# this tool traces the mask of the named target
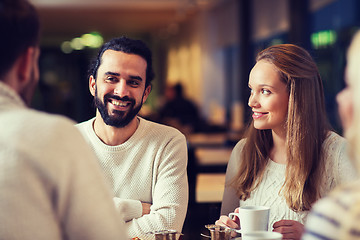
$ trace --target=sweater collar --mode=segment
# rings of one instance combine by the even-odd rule
[[[0,81],[0,106],[3,107],[7,105],[13,105],[21,107],[26,107],[26,104],[16,92],[6,84],[4,82]]]

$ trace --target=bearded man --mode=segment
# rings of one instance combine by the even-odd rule
[[[151,91],[151,81],[154,76],[152,68],[152,55],[150,50],[142,41],[121,37],[111,40],[103,45],[91,67],[89,79],[89,88],[97,108],[95,117],[77,125],[80,130],[98,157],[101,165],[113,189],[115,205],[125,218],[127,228],[130,237],[139,237],[143,239],[154,239],[154,235],[147,233],[161,230],[172,229],[181,232],[186,214],[188,201],[188,186],[186,169],[187,163],[187,147],[184,135],[174,128],[152,122],[139,117],[138,113]]]

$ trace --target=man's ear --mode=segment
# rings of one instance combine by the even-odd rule
[[[90,94],[91,92],[92,96],[95,96],[96,86],[96,81],[94,77],[92,76],[94,75],[90,75],[89,80],[89,86]]]
[[[148,98],[148,97],[150,93],[152,88],[150,83],[146,88],[144,92],[143,101],[143,103],[145,103],[147,98]]]
[[[14,65],[16,73],[16,76],[18,80],[18,87],[22,89],[22,86],[27,86],[28,82],[32,80],[32,76],[33,68],[34,64],[38,64],[33,62],[38,60],[34,57],[36,53],[37,49],[34,47],[29,47],[19,56],[15,64]]]

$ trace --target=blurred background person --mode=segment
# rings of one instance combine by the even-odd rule
[[[127,234],[121,216],[117,213],[111,198],[110,190],[101,171],[94,154],[74,126],[74,122],[63,117],[42,113],[28,108],[39,78],[38,59],[40,53],[38,44],[39,38],[39,22],[37,13],[34,7],[25,0],[0,0],[0,32],[5,34],[0,40],[0,196],[0,239],[15,240],[35,239],[40,240],[81,239],[86,240],[115,239],[119,240],[126,239]]]
[[[318,201],[314,206],[309,215],[306,225],[306,231],[302,239],[340,239],[345,240],[356,239],[360,239],[360,181],[358,180],[340,187],[334,191],[327,197]],[[345,136],[349,142],[349,153],[356,166],[358,173],[360,166],[360,77],[360,31],[358,31],[354,37],[347,54],[347,66],[345,70],[345,78],[346,86],[337,96],[337,100],[339,107],[339,112],[345,132]]]
[[[352,165],[346,156],[345,149],[346,144],[343,138],[331,131],[326,118],[322,82],[315,63],[309,53],[303,48],[290,44],[273,45],[257,54],[257,60],[249,76],[250,97],[248,103],[253,112],[252,121],[243,140],[236,145],[232,153],[226,172],[226,182],[221,211],[222,215],[216,224],[236,228],[241,224],[238,219],[230,219],[227,215],[239,206],[257,205],[270,207],[269,229],[283,234],[283,239],[300,239],[308,212],[316,200],[325,195],[337,185],[355,178],[355,173]]]
[[[197,132],[201,131],[202,121],[198,108],[194,102],[189,99],[185,96],[183,86],[181,83],[176,83],[178,84],[166,86],[164,97],[164,102],[163,106],[159,110],[159,121],[164,124],[172,126],[178,129],[182,132],[186,134]]]

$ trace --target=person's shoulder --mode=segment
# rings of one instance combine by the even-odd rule
[[[351,208],[352,205],[360,202],[360,184],[359,180],[353,182],[342,185],[338,187],[334,190],[327,196],[317,201],[313,208],[314,211],[321,212],[335,211],[336,213],[336,210],[340,211],[344,211]]]
[[[141,126],[147,133],[164,135],[167,136],[174,136],[185,137],[179,130],[173,127],[166,125],[158,123],[142,118],[139,117]]]
[[[325,144],[336,144],[340,142],[346,142],[345,138],[341,136],[337,133],[333,131],[329,131],[327,134],[327,135],[324,141]]]
[[[88,120],[74,124],[76,125],[74,126],[82,132],[86,130],[87,129],[91,128],[93,122],[95,118],[95,117]]]
[[[336,133],[332,131],[329,131],[325,140],[324,139],[323,148],[327,151],[331,151],[329,152],[335,151],[339,151],[339,149],[343,149],[345,146],[347,142],[345,138]]]
[[[36,129],[41,128],[39,129],[47,130],[50,128],[55,130],[60,128],[73,126],[76,122],[65,116],[56,114],[52,114],[32,109],[23,109],[12,112],[10,112],[2,116],[7,116],[13,119],[12,121],[16,124],[16,120],[23,123],[21,127],[31,129]]]
[[[17,137],[21,137],[21,142],[22,142],[34,147],[39,146],[46,146],[58,144],[59,146],[63,143],[71,140],[78,141],[80,133],[76,129],[74,125],[76,122],[65,116],[47,113],[31,109],[21,109],[23,110],[10,111],[3,113],[0,121],[3,137],[10,136]]]
[[[234,151],[242,151],[242,150],[244,147],[246,143],[246,138],[243,138],[239,140],[235,146],[233,150]]]
[[[31,125],[35,127],[34,128],[38,127],[41,128],[41,132],[47,133],[46,132],[59,135],[65,134],[70,135],[75,132],[77,132],[75,126],[73,126],[77,123],[73,120],[65,116],[57,114],[51,114],[39,111],[33,110],[32,109],[29,113],[29,117],[30,117],[28,122],[31,122],[29,128]]]

